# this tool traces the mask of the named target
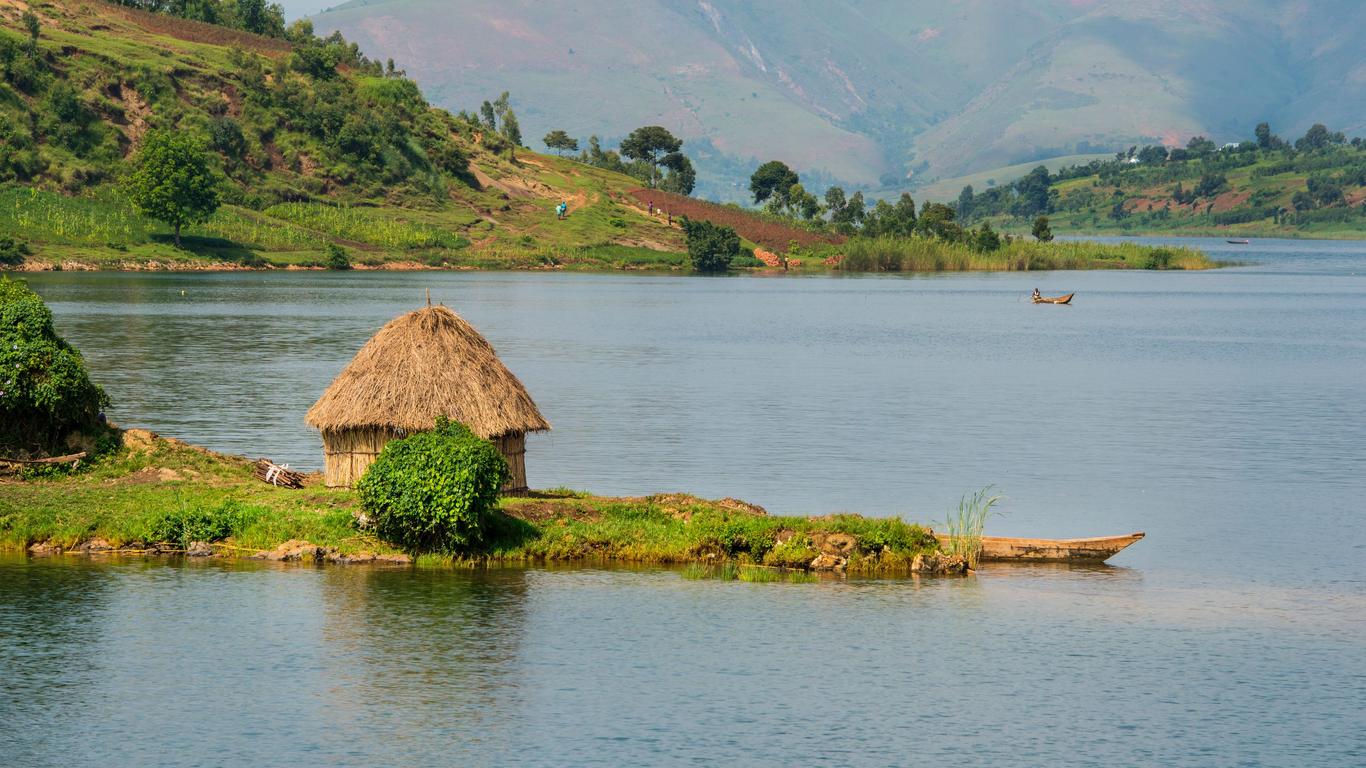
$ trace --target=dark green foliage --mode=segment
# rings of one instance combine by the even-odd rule
[[[751,176],[750,189],[756,205],[775,198],[778,208],[786,207],[788,191],[800,181],[798,174],[783,162],[774,160],[761,164]]]
[[[326,267],[332,270],[343,271],[352,269],[352,265],[346,250],[336,243],[327,243],[325,248],[327,256]]]
[[[696,175],[693,165],[688,157],[680,152],[674,152],[665,156],[660,160],[660,164],[669,170],[667,174],[659,183],[659,188],[665,191],[683,195],[689,195],[695,187]]]
[[[965,185],[961,191],[956,204],[956,210],[959,221],[966,222],[970,220],[973,212],[973,202],[974,191],[972,185]]]
[[[1047,168],[1041,165],[1036,167],[1027,175],[1014,184],[1018,197],[1012,208],[1011,212],[1020,217],[1030,217],[1051,212],[1050,177]]]
[[[105,392],[90,380],[80,353],[64,341],[54,329],[51,313],[38,295],[23,282],[0,277],[0,445],[48,452],[59,447],[62,440],[73,431],[93,429],[99,425],[100,412],[109,403]]]
[[[240,532],[260,518],[260,509],[245,506],[235,500],[227,500],[214,509],[184,508],[166,514],[152,521],[147,534],[151,542],[172,544],[184,549],[196,542],[210,543],[220,541]]]
[[[1207,173],[1202,175],[1194,191],[1196,197],[1211,197],[1215,196],[1227,188],[1228,184],[1226,176],[1216,173]]]
[[[565,151],[578,151],[579,147],[578,140],[570,136],[564,130],[553,130],[546,135],[543,139],[543,143],[549,148],[561,154]]]
[[[976,231],[971,233],[971,246],[979,252],[986,253],[995,251],[1000,249],[1002,245],[1001,238],[991,227],[989,222],[983,222],[980,228]]]
[[[218,117],[211,122],[209,132],[209,146],[229,160],[238,161],[244,158],[247,148],[246,138],[238,121],[230,117]]]
[[[1047,216],[1040,216],[1035,219],[1030,233],[1041,242],[1051,242],[1054,238],[1050,225],[1050,222]]]
[[[621,142],[620,151],[623,156],[647,164],[650,168],[648,184],[652,188],[658,185],[659,177],[658,167],[663,157],[671,154],[680,152],[683,142],[675,137],[666,129],[660,126],[645,126],[635,130]]]
[[[508,477],[507,463],[491,442],[479,438],[462,425],[441,418],[434,429],[390,442],[358,483],[356,488],[380,538],[411,552],[468,552],[482,541],[485,518],[495,509],[501,488]]]
[[[182,18],[225,26],[270,37],[285,37],[284,11],[280,5],[262,0],[111,0],[119,4],[152,12],[164,13]]]
[[[1148,256],[1142,266],[1143,269],[1150,270],[1164,270],[1170,268],[1173,255],[1171,251],[1159,248],[1152,251]]]
[[[30,255],[30,250],[27,243],[20,241],[8,236],[0,236],[0,265],[9,266],[14,266],[22,263],[26,256]]]
[[[196,139],[188,134],[157,130],[148,133],[133,163],[133,170],[124,180],[124,189],[131,202],[145,215],[164,221],[174,228],[176,246],[181,245],[180,232],[183,225],[205,221],[217,210],[220,202],[218,174],[210,167],[205,149]]]
[[[940,203],[931,203],[927,202],[924,206],[916,224],[916,233],[926,237],[932,237],[951,242],[956,242],[962,239],[963,235],[962,227],[956,223],[956,213],[953,207]]]
[[[688,253],[693,269],[701,273],[723,273],[729,269],[732,261],[740,252],[740,240],[734,229],[700,220],[693,220],[685,217],[680,221],[686,236]]]

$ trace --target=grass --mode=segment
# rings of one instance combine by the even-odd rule
[[[353,527],[352,520],[360,502],[354,491],[311,486],[302,490],[279,489],[254,479],[247,459],[219,455],[174,441],[159,439],[119,449],[75,475],[54,479],[21,481],[0,479],[0,549],[20,550],[40,541],[68,549],[98,537],[116,548],[136,547],[164,540],[183,545],[193,540],[219,541],[234,551],[268,550],[296,538],[344,553],[394,554],[398,550]],[[430,564],[585,562],[699,565],[727,580],[764,581],[793,570],[805,572],[816,552],[808,545],[813,535],[843,533],[857,540],[848,555],[848,573],[907,573],[916,556],[936,553],[939,544],[931,531],[896,518],[873,519],[841,514],[818,519],[758,514],[741,506],[679,494],[631,498],[605,498],[562,489],[529,497],[503,498],[501,510],[487,521],[484,549],[463,559],[423,557]],[[700,579],[702,571],[684,572]],[[804,577],[782,575],[788,581]]]
[[[815,574],[807,571],[793,570],[738,564],[727,562],[718,565],[710,565],[695,563],[689,565],[680,572],[681,577],[688,580],[742,581],[749,583],[814,583],[819,581],[819,577]]]
[[[1131,243],[1106,244],[1081,241],[1057,241],[1049,243],[1015,240],[996,251],[978,252],[965,245],[924,238],[897,239],[891,238],[857,238],[849,241],[835,250],[844,256],[838,267],[844,271],[869,272],[1018,271],[1110,269],[1206,269],[1218,266],[1201,252],[1192,248],[1154,247]]]
[[[432,225],[411,221],[400,211],[363,207],[347,207],[327,205],[319,203],[281,203],[264,210],[265,215],[335,237],[394,250],[406,250],[430,248],[463,248],[469,245],[469,240],[454,232]]]
[[[982,534],[987,518],[993,514],[991,509],[1003,498],[998,495],[988,496],[990,486],[981,490],[961,498],[956,512],[950,515],[946,525],[948,536],[947,543],[944,547],[946,554],[965,558],[970,568],[977,568],[982,542]]]

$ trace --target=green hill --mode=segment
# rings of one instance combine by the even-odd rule
[[[1133,149],[1110,158],[1050,171],[1042,166],[1010,184],[976,192],[970,202],[960,196],[957,206],[962,221],[991,220],[1010,228],[1027,230],[1036,215],[1049,215],[1056,233],[1155,233],[1260,236],[1366,237],[1366,142],[1317,125],[1293,142],[1282,140],[1262,125],[1258,139],[1221,147],[1197,137],[1185,147],[1171,150],[1157,145]]]
[[[475,120],[430,107],[414,83],[337,37],[321,39],[296,26],[283,36],[269,37],[90,0],[0,3],[0,259],[80,266],[320,265],[339,247],[355,265],[671,267],[685,263],[679,230],[648,216],[627,192],[640,184],[634,178],[519,148]],[[118,185],[147,133],[158,129],[195,136],[210,152],[210,163],[221,176],[221,207],[207,222],[185,228],[185,250],[173,247],[170,227],[135,213]],[[558,220],[553,210],[561,200],[569,203],[569,217]]]

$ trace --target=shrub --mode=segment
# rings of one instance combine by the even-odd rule
[[[28,245],[22,241],[17,241],[11,237],[0,237],[0,265],[12,266],[20,264],[30,252]]]
[[[50,311],[39,297],[23,282],[0,278],[0,446],[17,447],[47,451],[54,450],[69,433],[98,425],[101,409],[108,404],[107,395],[100,387],[91,382],[80,354],[56,333]]]
[[[410,552],[467,552],[482,542],[485,519],[496,506],[501,488],[509,476],[505,460],[491,443],[474,435],[464,426],[441,417],[435,429],[390,442],[357,484],[357,491],[379,537]]]
[[[734,229],[702,220],[693,220],[683,216],[681,224],[685,232],[688,252],[694,271],[706,273],[718,273],[728,271],[732,260],[740,254],[740,240]]]
[[[345,249],[335,243],[327,243],[325,247],[327,255],[327,269],[342,271],[353,269]]]
[[[1152,270],[1163,270],[1171,268],[1172,252],[1166,249],[1158,248],[1150,252],[1143,263],[1143,269]]]

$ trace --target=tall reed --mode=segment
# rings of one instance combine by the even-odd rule
[[[1003,497],[999,495],[988,495],[993,487],[988,486],[972,494],[961,497],[956,513],[951,513],[946,523],[949,538],[944,548],[946,553],[952,556],[962,556],[967,560],[969,567],[975,569],[979,560],[983,531],[987,518],[993,514],[992,509]]]

